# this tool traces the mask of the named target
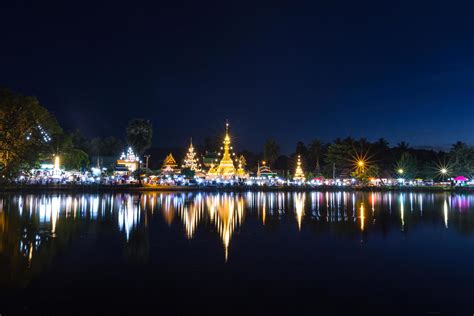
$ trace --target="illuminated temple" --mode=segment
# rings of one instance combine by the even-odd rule
[[[248,177],[248,173],[244,170],[245,164],[245,158],[242,156],[236,160],[238,167],[237,169],[234,164],[235,153],[231,153],[232,148],[231,143],[231,139],[229,133],[229,125],[230,124],[226,123],[226,130],[222,149],[223,151],[221,160],[217,166],[212,164],[208,172],[208,178],[216,178],[218,177],[226,179],[234,178],[235,177],[244,178]],[[216,163],[218,160],[216,158]],[[218,154],[221,156],[221,153]]]
[[[293,179],[295,181],[305,181],[305,177],[304,173],[302,169],[301,162],[301,158],[299,154],[297,158],[297,163],[294,176]]]

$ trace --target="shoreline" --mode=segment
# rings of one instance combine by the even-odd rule
[[[135,185],[119,185],[115,186],[107,185],[6,185],[0,187],[0,193],[33,192],[75,192],[82,193],[133,192],[335,192],[339,191],[352,192],[419,192],[434,193],[439,192],[462,193],[474,193],[474,187],[405,187],[389,186],[383,187],[365,186],[361,187],[325,186],[310,187],[294,186],[165,186],[147,187]]]

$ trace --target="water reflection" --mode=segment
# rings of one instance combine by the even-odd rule
[[[343,234],[351,238],[357,237],[356,230],[361,233],[365,242],[377,237],[377,232],[382,232],[385,237],[390,232],[408,234],[408,229],[415,230],[420,224],[439,225],[447,230],[463,233],[473,233],[473,195],[394,193],[321,192],[301,193],[276,192],[272,193],[159,193],[133,194],[97,194],[71,195],[59,194],[37,195],[6,195],[0,198],[0,256],[5,260],[0,266],[0,281],[5,282],[15,278],[15,274],[26,275],[37,264],[42,267],[60,247],[92,228],[99,231],[105,227],[112,230],[129,254],[147,257],[149,231],[157,230],[156,223],[161,221],[169,229],[181,227],[181,234],[172,238],[186,238],[191,242],[199,237],[199,231],[209,232],[218,238],[222,245],[224,261],[231,260],[232,247],[231,242],[237,232],[247,229],[245,221],[256,225],[249,225],[250,229],[267,226],[277,229],[282,226],[291,233],[299,234],[305,231],[319,233],[325,232]]]

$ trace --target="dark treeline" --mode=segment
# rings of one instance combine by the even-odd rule
[[[474,173],[474,147],[462,142],[456,142],[447,152],[414,148],[404,141],[392,146],[383,138],[371,143],[366,139],[356,139],[348,137],[343,139],[338,138],[331,142],[325,142],[315,139],[309,143],[297,142],[293,153],[287,155],[281,154],[277,140],[267,140],[260,153],[243,150],[237,153],[244,156],[249,170],[255,172],[259,163],[265,160],[271,168],[282,176],[289,176],[294,172],[297,154],[301,157],[303,168],[309,178],[322,176],[326,178],[353,177],[361,179],[402,177],[408,179],[439,179],[462,175],[471,179]],[[3,88],[0,92],[0,174],[2,179],[9,178],[38,165],[41,161],[50,160],[56,155],[60,155],[62,164],[68,169],[84,170],[107,156],[109,165],[101,164],[107,168],[129,145],[144,160],[145,155],[149,157],[151,169],[159,169],[166,153],[165,149],[151,148],[153,132],[152,124],[147,119],[132,119],[124,130],[126,134],[125,140],[113,136],[88,138],[84,137],[79,131],[67,132],[62,129],[56,119],[39,102],[35,97],[24,96]],[[201,157],[215,154],[221,145],[222,136],[206,137],[203,143],[196,146]],[[181,149],[174,147],[177,161],[181,163],[187,146],[183,143]]]

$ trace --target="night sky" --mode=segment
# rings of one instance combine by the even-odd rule
[[[370,141],[384,136],[393,145],[404,139],[411,144],[447,147],[458,139],[473,144],[474,86],[474,1],[314,1],[263,2],[225,1],[208,2],[196,1],[173,1],[127,2],[45,1],[3,1],[0,7],[0,84],[24,94],[34,95],[55,114],[65,129],[79,129],[88,136],[124,135],[127,122],[134,117],[148,118],[154,123],[154,145],[159,146],[185,146],[190,136],[199,144],[204,137],[223,132],[225,118],[229,119],[237,149],[260,150],[266,138],[275,138],[282,146],[283,153],[293,151],[298,140],[309,141],[314,138],[330,141],[337,137],[367,137]]]

